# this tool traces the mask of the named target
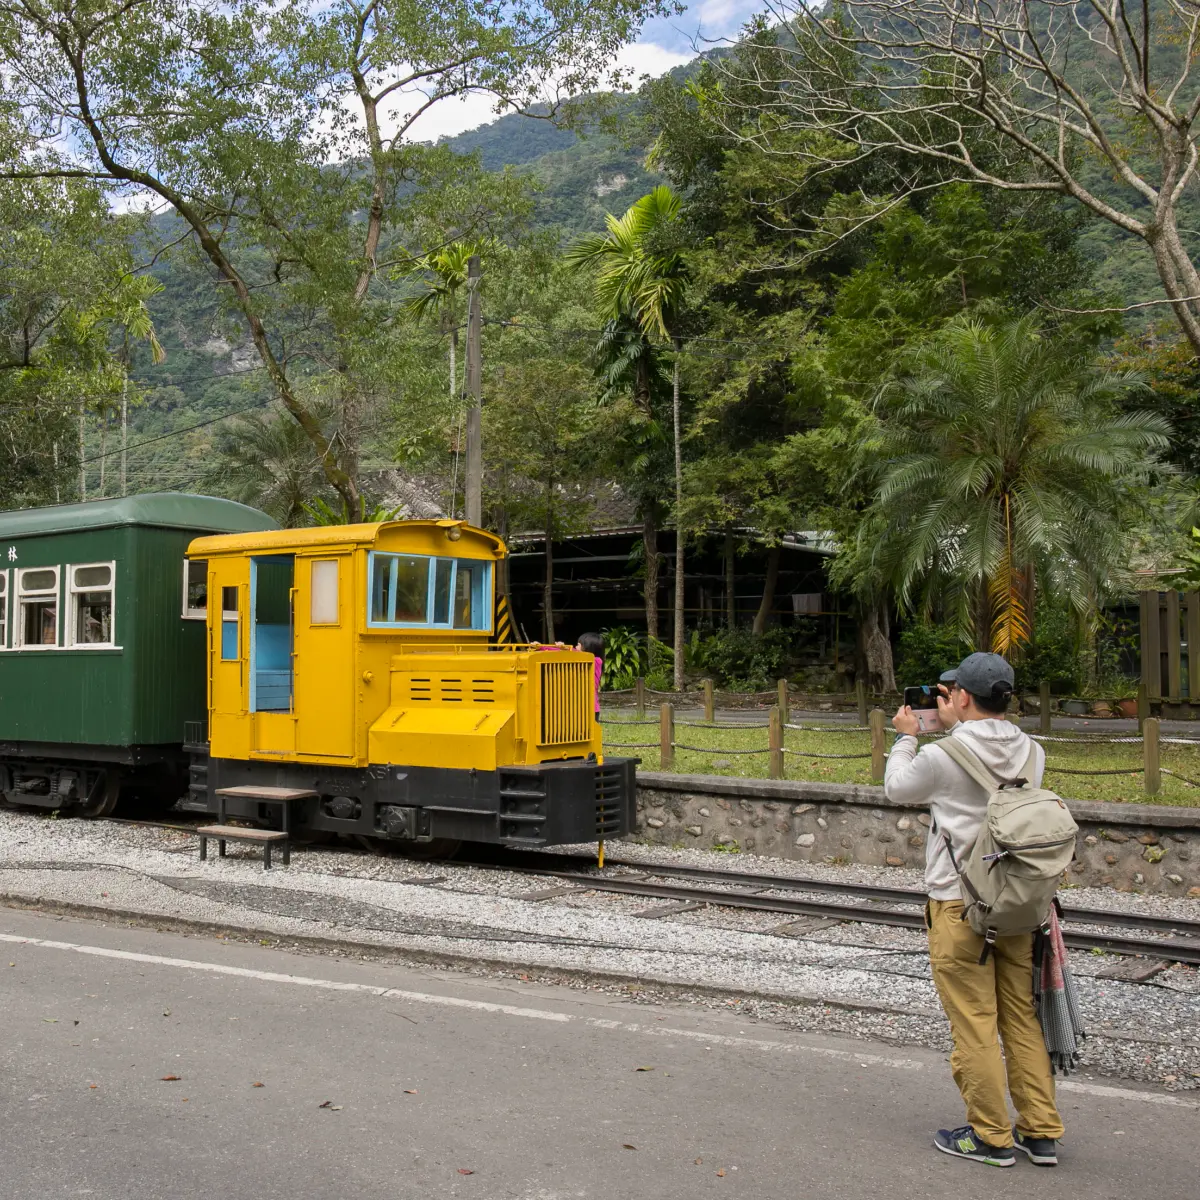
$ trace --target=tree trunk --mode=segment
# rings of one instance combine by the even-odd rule
[[[890,636],[890,622],[886,600],[877,599],[869,602],[860,602],[858,626],[858,655],[865,684],[868,690],[875,693],[889,693],[897,690]]]
[[[543,606],[544,640],[547,644],[553,644],[556,640],[553,600],[553,570],[554,566],[553,553],[554,522],[553,515],[553,482],[547,484],[546,497],[545,536],[545,566],[543,586]]]
[[[659,638],[659,620],[658,597],[659,575],[658,533],[657,512],[653,502],[646,505],[643,521],[643,539],[645,563],[645,606],[648,642]]]
[[[774,605],[775,594],[779,571],[781,555],[781,545],[777,543],[768,549],[767,572],[760,604],[752,625],[752,631],[756,636],[765,633]]]
[[[683,485],[682,476],[680,379],[680,367],[681,341],[675,337],[674,342],[675,351],[673,377],[673,411],[676,549],[675,557],[674,622],[674,689],[681,692],[684,685],[685,653],[685,585],[686,581],[685,564],[685,534],[682,518]]]
[[[731,630],[736,628],[735,560],[735,542],[732,527],[727,525],[725,534],[724,551],[725,613],[725,623],[727,628]]]

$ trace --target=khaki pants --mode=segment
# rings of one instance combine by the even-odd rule
[[[1058,1140],[1064,1131],[1056,1106],[1053,1077],[1032,995],[1032,934],[999,938],[983,964],[978,961],[985,941],[962,918],[962,902],[930,900],[927,911],[928,937],[933,978],[951,1027],[954,1047],[951,1057],[952,1074],[966,1104],[968,1122],[983,1141],[1001,1148],[1013,1143],[1005,1085],[1018,1115],[1017,1127],[1023,1135]]]

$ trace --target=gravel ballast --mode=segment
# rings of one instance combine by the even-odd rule
[[[117,914],[128,919],[269,935],[273,938],[441,959],[465,969],[565,975],[579,985],[627,989],[634,980],[642,997],[696,994],[705,1003],[740,1003],[781,1024],[938,1047],[947,1046],[947,1029],[931,983],[923,939],[917,931],[850,923],[776,932],[790,921],[782,914],[709,908],[650,918],[636,915],[671,903],[640,896],[578,891],[539,900],[524,898],[552,887],[553,879],[511,871],[374,856],[344,849],[295,847],[290,868],[263,872],[257,852],[230,844],[230,857],[198,863],[196,838],[189,833],[146,825],[52,819],[46,815],[0,811],[0,892],[9,904]],[[1116,959],[1074,951],[1072,958],[1089,1033],[1084,1060],[1085,1070],[1187,1088],[1200,1088],[1200,972],[1176,966],[1143,985],[1096,977]],[[918,873],[858,866],[838,867],[622,843],[609,848],[614,856],[645,869],[674,863],[787,877],[920,887]],[[1198,901],[1071,888],[1065,900],[1083,906],[1200,920]]]

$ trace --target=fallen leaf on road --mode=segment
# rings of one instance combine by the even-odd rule
[[[265,1084],[261,1082],[253,1082],[251,1086],[254,1088],[261,1088],[265,1086]]]
[[[98,1085],[93,1084],[88,1086],[90,1090],[94,1090],[98,1088]]]
[[[723,1169],[718,1169],[716,1173],[718,1177],[725,1177],[726,1173],[725,1169],[721,1168]]]
[[[471,1175],[475,1173],[474,1170],[465,1168],[458,1168],[457,1173],[464,1175]]]
[[[161,1081],[179,1081],[181,1077],[173,1074],[169,1074],[161,1077]]]
[[[636,1072],[650,1072],[655,1070],[655,1068],[651,1066],[640,1066],[636,1068]]]
[[[622,1148],[628,1150],[635,1150],[638,1148],[631,1144],[625,1143]]]
[[[332,1107],[333,1103],[331,1100],[327,1100],[318,1105],[318,1107],[323,1109]]]
[[[172,1014],[170,1010],[164,1010],[163,1015],[164,1017],[168,1017]]]
[[[418,1094],[417,1089],[406,1089],[403,1091],[407,1094],[413,1095]]]
[[[43,1018],[43,1023],[58,1023],[58,1019]]]
[[[15,967],[15,962],[9,962],[8,965],[10,967]]]
[[[80,1022],[78,1021],[80,1020],[74,1020],[73,1023],[76,1026],[78,1026]]]
[[[694,1161],[696,1165],[702,1165],[703,1161],[702,1157],[697,1157]]]

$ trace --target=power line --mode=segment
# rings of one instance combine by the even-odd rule
[[[200,429],[243,413],[265,407],[270,404],[272,397],[233,410],[227,413],[181,428],[163,433],[126,446],[126,450],[130,451],[165,439]],[[114,450],[102,454],[90,456],[81,460],[81,466],[122,453],[119,446]]]

